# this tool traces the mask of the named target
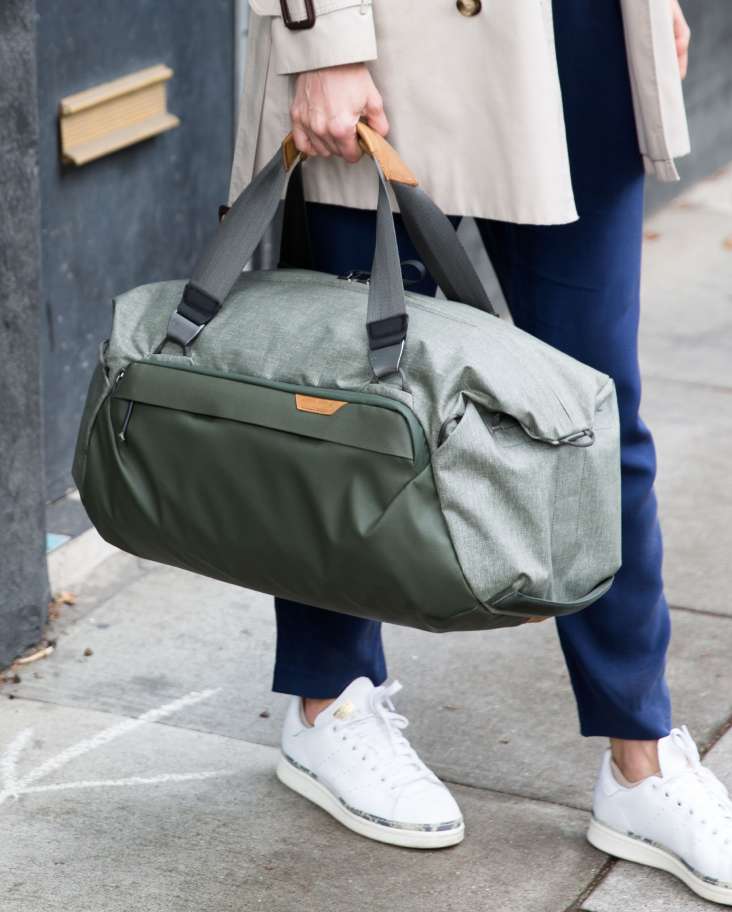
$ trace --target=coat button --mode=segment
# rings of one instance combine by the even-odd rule
[[[481,11],[482,5],[481,0],[457,0],[456,5],[458,10],[463,16],[470,17],[477,15]]]

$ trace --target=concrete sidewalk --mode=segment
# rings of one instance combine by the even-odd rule
[[[462,846],[437,852],[404,851],[365,841],[278,784],[273,775],[285,698],[269,692],[274,645],[271,598],[117,553],[103,561],[79,587],[77,604],[63,607],[49,634],[58,643],[51,657],[14,669],[21,681],[0,686],[0,877],[3,912],[186,912],[297,912],[411,912],[428,907],[459,912],[566,912],[697,912],[711,908],[665,874],[610,860],[585,843],[587,812],[602,742],[578,737],[573,700],[552,624],[532,625],[513,630],[441,637],[395,627],[385,631],[391,673],[406,685],[397,705],[412,719],[409,735],[426,760],[451,783],[466,816],[468,835]],[[732,542],[732,170],[700,185],[647,222],[642,357],[646,381],[643,413],[655,433],[659,454],[658,490],[666,536],[666,574],[674,624],[669,672],[678,723],[686,722],[706,750],[710,767],[732,786],[732,604],[727,595]]]

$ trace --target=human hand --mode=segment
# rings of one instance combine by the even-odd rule
[[[347,162],[356,162],[363,154],[357,140],[356,125],[361,118],[381,136],[386,136],[390,126],[384,112],[382,99],[365,64],[357,63],[331,67],[300,73],[296,79],[294,98],[290,109],[294,141],[298,150],[310,156],[320,155],[327,158],[333,155],[342,156]]]
[[[674,34],[678,61],[681,78],[684,79],[686,75],[688,66],[688,51],[691,33],[678,0],[671,0]]]

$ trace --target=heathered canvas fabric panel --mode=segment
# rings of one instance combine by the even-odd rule
[[[510,584],[521,583],[521,591],[557,601],[580,599],[601,580],[614,574],[619,565],[619,461],[610,430],[600,433],[593,447],[552,446],[531,440],[517,423],[488,411],[468,398],[464,415],[456,429],[433,455],[433,470],[445,518],[469,584],[482,602],[489,602]],[[602,399],[602,408],[612,415],[615,408],[614,386],[609,380]]]
[[[187,364],[226,373],[236,372],[268,379],[327,388],[366,389],[398,398],[413,406],[433,444],[444,419],[460,410],[462,392],[467,392],[488,409],[513,415],[531,436],[554,441],[592,425],[597,394],[608,378],[494,316],[458,303],[407,293],[410,324],[403,365],[407,383],[403,391],[395,381],[375,383],[369,363],[365,324],[368,287],[323,274],[296,269],[243,273],[221,311],[192,345]],[[164,336],[168,317],[179,301],[185,282],[177,281],[139,287],[117,298],[107,361],[113,374],[131,360],[150,357]],[[179,346],[169,342],[163,353],[177,360],[182,356]]]
[[[608,377],[565,355],[502,320],[462,304],[408,293],[409,331],[403,363],[404,381],[375,382],[369,366],[365,324],[368,287],[319,273],[296,270],[243,273],[216,318],[205,328],[186,356],[171,342],[160,355],[151,354],[164,337],[168,319],[181,297],[184,280],[137,287],[116,299],[114,324],[106,359],[112,377],[131,360],[144,358],[322,388],[365,390],[400,400],[412,409],[425,429],[441,503],[465,575],[479,598],[486,600],[522,577],[526,593],[557,599],[579,597],[619,567],[619,449],[613,385]],[[559,445],[563,438],[593,428],[598,439],[588,448]],[[466,414],[440,448],[436,443],[444,421]],[[600,423],[596,419],[598,400],[605,404]]]

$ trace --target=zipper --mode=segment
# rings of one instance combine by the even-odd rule
[[[352,270],[337,277],[340,280],[344,280],[348,282],[357,282],[366,285],[370,284],[371,273],[369,272],[358,270]]]
[[[134,405],[135,404],[133,400],[129,400],[121,429],[117,436],[120,441],[125,442],[128,427],[131,417]]]
[[[293,384],[244,375],[236,372],[225,372],[201,368],[196,366],[163,364],[157,361],[141,360],[129,363],[151,366],[169,371],[175,370],[229,380],[234,380],[267,388],[367,405],[384,409],[398,413],[406,422],[413,446],[413,459],[416,468],[420,471],[430,463],[430,453],[422,426],[418,418],[410,408],[399,400],[389,398],[376,393],[338,388],[315,387]],[[134,402],[130,402],[121,431],[117,435],[120,440],[124,441]],[[115,389],[121,377],[118,373],[115,383]],[[118,397],[126,402],[125,397]]]
[[[128,400],[126,410],[121,429],[116,436],[122,442],[126,442],[126,436],[134,405],[135,404],[133,400]],[[126,372],[124,368],[117,373],[114,383],[114,390],[117,389]]]

